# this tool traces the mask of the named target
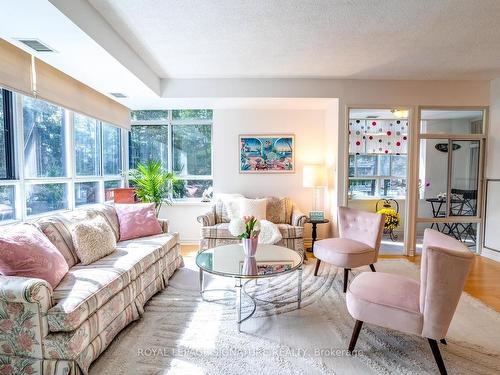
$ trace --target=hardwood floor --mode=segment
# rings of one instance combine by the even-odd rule
[[[500,313],[500,263],[484,257],[476,256],[473,266],[466,282],[464,290],[471,295],[491,307]],[[195,255],[198,249],[198,245],[181,245],[181,252],[183,256],[188,256]],[[410,257],[394,255],[381,255],[380,258],[405,258],[414,263],[420,266],[420,256]],[[307,257],[312,259],[315,257],[309,252]]]

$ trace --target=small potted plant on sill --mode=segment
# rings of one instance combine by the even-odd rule
[[[229,230],[232,235],[241,239],[242,240],[243,248],[246,257],[254,257],[257,249],[258,241],[258,237],[260,229],[260,221],[253,216],[245,216],[242,218],[232,219],[229,225]]]

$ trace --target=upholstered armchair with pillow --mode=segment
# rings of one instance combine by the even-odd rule
[[[282,238],[276,245],[287,247],[301,253],[304,251],[304,243],[303,239],[304,231],[304,225],[307,219],[306,215],[301,212],[294,204],[290,198],[266,197],[266,203],[265,214],[266,220],[276,224],[281,234]],[[200,246],[200,250],[211,248],[222,245],[231,244],[240,242],[239,239],[231,235],[228,228],[231,217],[234,213],[232,207],[234,200],[228,199],[218,199],[209,212],[198,217],[198,222],[202,223]],[[232,198],[242,198],[242,195],[236,195]]]

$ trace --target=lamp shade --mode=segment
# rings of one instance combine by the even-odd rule
[[[316,187],[322,187],[327,186],[326,170],[323,165],[305,165],[303,171],[303,187],[313,188]]]

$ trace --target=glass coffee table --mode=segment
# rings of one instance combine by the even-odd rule
[[[276,277],[297,271],[297,301],[292,301],[293,303],[297,302],[299,309],[301,304],[302,270],[304,256],[295,251],[285,247],[259,244],[254,258],[245,257],[242,244],[231,244],[204,250],[199,253],[196,258],[196,263],[199,268],[199,284],[201,297],[205,301],[212,302],[205,298],[205,293],[227,291],[236,292],[236,302],[238,331],[241,331],[241,323],[251,317],[256,311],[257,302],[283,304],[283,302],[271,301],[259,299],[246,292],[245,286],[249,281],[267,278]],[[235,289],[204,289],[204,272],[215,275],[235,279]],[[252,311],[246,316],[242,318],[242,297],[247,297],[252,305]]]

